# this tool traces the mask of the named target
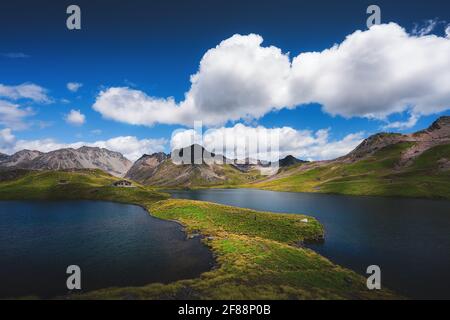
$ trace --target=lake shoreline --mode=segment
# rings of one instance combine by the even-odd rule
[[[9,198],[28,200],[44,199],[49,200],[98,200],[137,205],[145,208],[151,216],[165,220],[175,220],[186,228],[187,233],[194,231],[205,236],[202,240],[215,252],[219,268],[203,273],[198,279],[182,280],[167,284],[151,284],[141,287],[127,287],[102,289],[69,298],[78,299],[122,299],[132,297],[139,299],[331,299],[397,299],[402,298],[388,290],[370,291],[365,287],[365,279],[352,271],[338,266],[311,250],[293,246],[298,241],[314,237],[322,233],[320,225],[313,217],[286,215],[257,211],[201,202],[186,202],[174,199],[167,199],[167,194],[142,186],[135,188],[119,188],[111,187],[111,182],[117,179],[96,170],[94,177],[91,172],[47,172],[31,173],[16,181],[0,183],[1,199]],[[309,280],[309,274],[322,280],[317,282]],[[63,185],[57,183],[61,178],[70,182]],[[301,222],[303,218],[308,218],[310,223]],[[226,284],[222,283],[224,278],[228,279]],[[215,219],[209,221],[212,213]],[[286,226],[286,221],[292,222]]]
[[[141,206],[107,201],[74,200],[62,201],[15,201],[0,201],[0,220],[1,240],[0,247],[2,251],[0,277],[1,281],[0,294],[1,299],[19,298],[28,295],[37,299],[64,299],[73,294],[79,294],[110,287],[127,285],[142,286],[153,283],[168,284],[177,281],[198,278],[202,273],[210,271],[216,264],[213,253],[200,239],[189,239],[185,231],[179,223],[159,218],[149,214],[147,210]],[[81,286],[83,291],[70,293],[65,287],[65,272],[67,265],[79,265],[82,271]],[[22,263],[24,257],[29,263]],[[34,274],[38,279],[30,278]]]
[[[244,186],[234,186],[218,185],[216,186],[206,186],[184,187],[172,187],[168,188],[164,187],[157,187],[156,189],[161,191],[170,193],[170,191],[185,191],[208,190],[255,190],[275,192],[285,193],[302,194],[315,194],[330,195],[352,197],[359,198],[363,197],[372,198],[395,198],[410,199],[425,200],[446,201],[450,201],[450,194],[448,197],[422,196],[391,195],[379,194],[357,194],[343,193],[333,192],[309,191],[296,191],[279,189],[267,188],[263,188]]]

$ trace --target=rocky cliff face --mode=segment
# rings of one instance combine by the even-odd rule
[[[157,153],[150,155],[144,155],[134,163],[127,173],[125,177],[137,181],[144,182],[151,178],[155,173],[157,169],[162,163],[170,158],[170,156],[164,153],[160,152],[161,153]]]
[[[71,169],[100,169],[113,175],[121,177],[127,172],[133,164],[120,153],[101,148],[89,147],[82,147],[78,149],[67,148],[69,149],[62,149],[46,153],[35,151],[23,150],[11,156],[4,162],[0,163],[2,167],[27,169],[34,170],[48,170]]]

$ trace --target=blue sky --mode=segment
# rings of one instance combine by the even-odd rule
[[[137,126],[129,121],[121,121],[121,116],[113,116],[103,108],[92,108],[101,93],[113,87],[128,88],[156,98],[174,97],[176,103],[182,102],[191,87],[190,76],[199,72],[199,64],[206,52],[236,34],[244,35],[256,34],[265,39],[261,47],[275,46],[292,59],[304,52],[320,52],[344,41],[345,37],[359,30],[366,31],[366,8],[372,1],[232,1],[76,1],[82,12],[82,30],[70,31],[65,27],[66,8],[73,1],[16,1],[0,3],[0,83],[9,93],[16,85],[33,84],[45,90],[48,101],[39,101],[25,97],[13,97],[0,91],[0,111],[2,102],[29,113],[20,119],[22,125],[0,118],[0,129],[3,133],[0,143],[0,152],[10,153],[23,146],[35,146],[46,151],[57,146],[79,142],[94,143],[120,137],[136,137],[136,151],[112,144],[103,144],[134,157],[141,152],[168,151],[172,131],[181,128],[190,128],[189,121],[156,119]],[[275,111],[266,111],[270,103],[256,99],[265,106],[258,115],[239,120],[227,115],[221,118],[220,123],[206,123],[206,127],[234,127],[238,122],[248,127],[262,126],[266,128],[289,127],[300,132],[308,129],[314,138],[318,130],[327,129],[327,142],[317,145],[327,149],[328,143],[338,142],[351,134],[359,134],[352,144],[396,121],[407,121],[413,112],[416,121],[400,128],[390,127],[391,131],[412,132],[427,126],[440,115],[448,114],[449,102],[443,94],[431,100],[440,102],[440,107],[426,113],[424,108],[411,111],[413,107],[392,109],[381,116],[369,117],[358,111],[341,111],[341,106],[330,106],[326,112],[323,107],[328,98],[320,96],[309,103],[296,103],[306,101],[304,97],[293,99],[291,108],[277,107]],[[440,45],[445,46],[445,30],[450,21],[448,1],[377,1],[382,13],[382,23],[395,22],[411,35],[436,22],[430,33],[440,37]],[[71,122],[68,116],[72,110],[81,112],[85,119]],[[291,145],[286,149],[306,158],[309,149],[299,151]],[[67,83],[82,83],[76,92],[68,90]],[[326,158],[339,154],[328,155],[317,153],[310,158]],[[415,97],[416,101],[430,101],[429,97],[423,98]],[[157,112],[171,112],[165,105]],[[378,92],[373,99],[385,100]],[[248,95],[258,95],[250,87]],[[205,96],[201,93],[196,93],[197,100]],[[430,45],[430,53],[439,45]],[[209,83],[197,90],[212,87]],[[203,120],[200,111],[196,119]],[[227,108],[226,101],[219,105]],[[448,81],[441,85],[450,87]],[[447,79],[448,71],[441,79]],[[370,96],[370,88],[365,88]],[[351,97],[344,101],[353,101]]]

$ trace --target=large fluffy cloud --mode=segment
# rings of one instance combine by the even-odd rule
[[[349,117],[357,116],[382,119],[391,114],[408,110],[412,113],[420,115],[436,113],[450,108],[450,43],[448,39],[432,35],[426,36],[410,36],[399,25],[391,24],[375,26],[366,32],[358,31],[347,37],[345,41],[339,45],[319,53],[304,53],[293,59],[291,89],[294,103],[316,102],[321,104],[327,113]]]
[[[101,113],[105,118],[136,125],[152,125],[156,123],[175,124],[182,122],[180,116],[181,108],[177,107],[176,103],[172,98],[166,99],[162,99],[151,97],[140,91],[127,88],[111,88],[100,93],[93,107],[97,111]]]
[[[223,154],[232,159],[241,159],[250,158],[264,160],[276,160],[285,156],[289,155],[308,160],[326,160],[333,159],[348,153],[361,143],[363,138],[362,132],[347,135],[342,140],[331,140],[329,137],[329,129],[324,129],[313,132],[309,130],[296,130],[290,127],[274,128],[266,128],[261,126],[255,127],[246,126],[242,124],[237,124],[232,127],[224,127],[208,130],[203,134],[195,130],[179,130],[173,134],[171,141],[171,146],[172,150],[188,146],[194,143],[202,144],[205,148],[218,154]]]
[[[133,136],[120,136],[106,140],[102,140],[91,142],[85,142],[81,141],[70,143],[61,143],[54,139],[28,140],[17,140],[10,129],[6,129],[0,130],[0,152],[10,154],[24,149],[33,150],[37,150],[43,152],[47,152],[63,148],[78,148],[84,146],[99,147],[122,153],[127,158],[134,161],[144,154],[150,154],[156,152],[164,151],[165,145],[167,143],[166,139],[139,139]]]
[[[305,52],[292,59],[278,48],[271,46],[263,46],[263,38],[258,35],[235,35],[206,52],[201,60],[198,72],[191,76],[191,86],[183,101],[177,103],[171,98],[152,97],[140,91],[124,87],[107,89],[99,93],[93,108],[107,118],[132,124],[151,125],[156,123],[192,125],[193,120],[202,120],[204,124],[211,126],[242,119],[257,119],[271,111],[312,103],[321,103],[324,111],[332,115],[385,119],[392,114],[406,111],[416,117],[435,113],[450,109],[450,42],[448,38],[431,35],[411,35],[395,23],[374,26],[367,31],[357,31],[347,37],[342,43],[320,52]]]

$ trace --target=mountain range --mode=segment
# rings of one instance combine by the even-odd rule
[[[440,198],[450,198],[450,117],[444,116],[435,121],[429,128],[412,134],[384,133],[374,135],[365,140],[354,150],[347,155],[334,160],[314,162],[293,166],[281,171],[275,175],[255,182],[250,187],[280,191],[307,192],[317,192],[356,195],[399,196]]]
[[[242,162],[215,155],[199,145],[194,145],[173,151],[172,154],[158,153],[143,156],[133,163],[119,153],[100,148],[84,147],[77,149],[63,149],[45,153],[37,151],[23,150],[9,156],[0,153],[0,168],[7,169],[46,170],[71,169],[100,169],[113,175],[136,181],[142,184],[163,187],[245,186],[266,189],[288,191],[323,192],[354,194],[396,194],[408,192],[420,194],[424,192],[450,193],[450,116],[444,116],[435,121],[429,128],[412,134],[380,133],[367,138],[354,150],[348,154],[335,160],[308,162],[289,156],[279,160],[279,170],[268,176],[262,175],[261,171],[270,170],[270,163],[248,159]],[[189,164],[177,163],[172,155],[179,157],[186,155],[191,159]],[[217,162],[206,161],[212,157],[221,161]],[[401,192],[394,188],[407,188]]]
[[[49,170],[74,169],[100,169],[112,175],[120,177],[124,176],[133,164],[120,153],[101,148],[93,147],[82,147],[78,149],[67,148],[45,153],[37,151],[27,150],[22,150],[10,156],[4,155],[0,155],[0,168],[7,169]]]
[[[261,171],[270,170],[270,163],[266,163],[258,160],[246,159],[239,161],[234,159],[230,159],[210,152],[198,144],[195,144],[191,146],[174,150],[171,155],[163,153],[157,153],[150,155],[144,155],[138,160],[134,164],[125,176],[126,178],[137,181],[144,184],[168,187],[187,187],[221,185],[233,185],[251,182],[261,178]],[[303,162],[290,156],[280,160],[280,165],[285,166]],[[180,161],[187,154],[187,164]],[[172,159],[172,155],[176,155],[176,159]],[[214,161],[207,161],[214,157]]]

